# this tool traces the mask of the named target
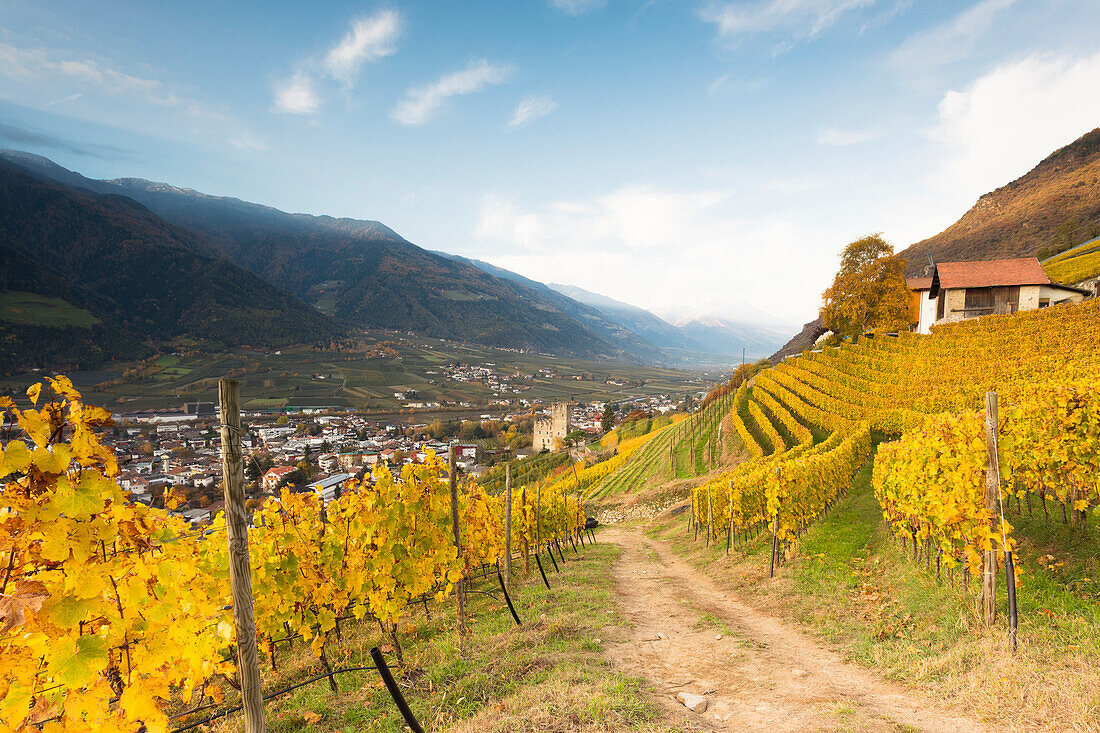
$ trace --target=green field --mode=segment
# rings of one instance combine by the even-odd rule
[[[100,324],[100,320],[87,311],[78,308],[61,299],[18,291],[0,293],[0,319],[22,325],[58,327],[89,327]]]

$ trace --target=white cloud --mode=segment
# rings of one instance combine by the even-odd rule
[[[702,20],[715,25],[720,36],[729,40],[741,36],[769,33],[779,33],[789,38],[788,45],[812,38],[835,23],[846,13],[874,5],[877,0],[759,0],[755,2],[713,2],[703,7],[699,14]]]
[[[566,282],[656,310],[682,306],[692,300],[733,299],[775,305],[776,315],[787,320],[807,320],[816,310],[820,293],[837,264],[835,256],[846,235],[818,222],[808,225],[761,216],[751,203],[741,203],[731,189],[676,190],[632,183],[592,197],[562,200],[531,206],[499,193],[483,197],[473,235],[482,247],[472,255],[545,281]],[[783,282],[784,299],[775,299],[775,282]]]
[[[319,110],[326,77],[338,81],[350,90],[362,65],[396,53],[402,26],[401,14],[392,10],[383,10],[371,16],[354,20],[347,34],[321,57],[313,56],[299,64],[292,75],[274,86],[274,111],[305,115],[314,114]]]
[[[968,196],[970,200],[1023,174],[1052,151],[1069,143],[1100,124],[1100,57],[1100,53],[1088,57],[1074,58],[1058,55],[1032,55],[1021,60],[1003,65],[977,79],[962,91],[947,91],[939,105],[939,123],[929,134],[929,138],[943,147],[943,160],[939,172],[940,184]]]
[[[391,116],[396,122],[406,125],[417,125],[425,123],[438,112],[450,97],[478,92],[490,86],[506,82],[512,75],[512,67],[491,64],[485,59],[474,62],[464,70],[444,75],[437,81],[427,86],[407,90],[406,97],[391,111]]]
[[[556,9],[570,15],[577,16],[602,8],[606,5],[606,0],[550,0],[550,5]]]
[[[328,75],[350,86],[362,64],[396,53],[396,43],[401,33],[401,17],[395,10],[384,10],[372,16],[354,21],[350,30],[344,38],[325,55],[323,65]]]
[[[893,65],[907,71],[932,69],[965,60],[972,55],[974,42],[988,31],[1000,13],[1017,4],[1018,0],[982,0],[948,21],[931,29],[917,33],[905,40],[891,55],[890,60]]]
[[[313,114],[319,109],[319,100],[313,79],[307,74],[303,72],[298,72],[290,78],[276,85],[274,92],[274,109],[279,112],[295,114]]]
[[[845,147],[859,144],[879,137],[879,133],[871,130],[846,130],[835,128],[829,128],[820,132],[817,141],[820,144],[841,147]]]
[[[558,106],[557,102],[547,95],[531,95],[520,100],[509,123],[510,127],[522,127],[553,112]]]
[[[58,59],[62,52],[23,48],[0,43],[0,75],[22,81],[58,80],[71,84],[76,83],[83,89],[93,89],[111,96],[139,98],[152,104],[174,106],[181,102],[180,98],[167,90],[161,81],[120,72],[103,62],[91,59]]]

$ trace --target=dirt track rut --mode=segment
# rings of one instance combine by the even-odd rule
[[[612,527],[601,533],[600,540],[620,545],[625,550],[613,570],[621,610],[632,622],[629,628],[608,628],[608,656],[625,671],[647,678],[660,691],[659,698],[673,715],[700,730],[761,731],[927,731],[931,733],[954,733],[992,731],[987,726],[963,717],[852,664],[775,617],[752,609],[676,556],[662,544],[634,531]],[[672,698],[680,691],[706,695],[709,708],[702,714],[691,713]]]

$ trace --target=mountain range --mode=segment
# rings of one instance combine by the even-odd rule
[[[697,322],[681,329],[626,304],[596,305],[484,262],[421,249],[380,222],[289,213],[261,205],[135,178],[96,181],[64,168],[43,157],[17,151],[0,151],[0,262],[6,275],[2,291],[53,297],[97,319],[95,327],[0,320],[0,368],[84,365],[110,357],[129,358],[167,342],[192,344],[197,348],[272,347],[294,343],[328,343],[356,329],[382,329],[483,344],[574,356],[671,365],[730,363],[745,348],[752,354],[766,353],[781,341],[771,331],[742,324]],[[34,346],[16,354],[19,343]]]

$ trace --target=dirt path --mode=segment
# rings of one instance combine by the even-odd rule
[[[661,543],[645,538],[640,532],[611,527],[601,533],[600,541],[621,545],[625,551],[613,570],[621,609],[633,622],[630,628],[608,628],[608,654],[623,670],[645,677],[662,691],[661,700],[675,716],[701,730],[782,731],[927,731],[931,733],[982,732],[988,727],[944,710],[865,669],[844,662],[841,657],[773,617],[751,609],[676,556]],[[709,706],[703,714],[691,713],[673,698],[680,691],[705,695]]]

